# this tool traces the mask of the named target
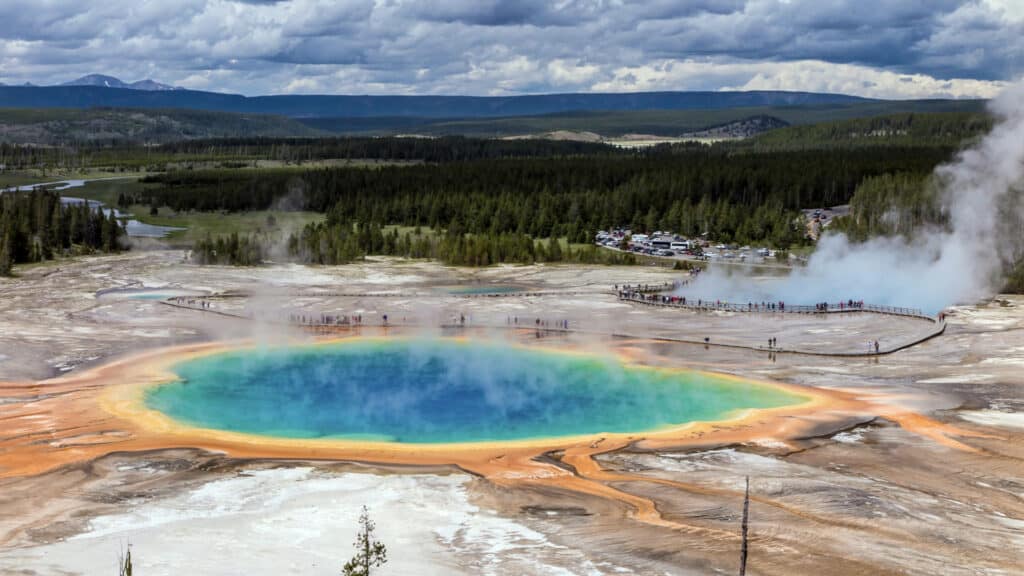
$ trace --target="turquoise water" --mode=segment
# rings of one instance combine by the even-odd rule
[[[437,443],[510,440],[608,432],[639,432],[700,420],[719,420],[738,409],[775,407],[802,402],[803,398],[773,387],[734,381],[705,374],[626,367],[613,360],[489,344],[474,344],[445,340],[387,340],[225,353],[182,363],[173,368],[181,379],[148,391],[146,404],[184,423],[200,427],[291,438],[360,438],[412,443]]]
[[[175,296],[174,294],[160,293],[140,293],[126,296],[131,299],[142,300],[163,300]]]

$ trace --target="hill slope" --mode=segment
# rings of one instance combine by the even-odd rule
[[[607,137],[635,134],[675,137],[756,118],[771,118],[777,121],[766,125],[802,125],[857,118],[864,118],[902,113],[961,112],[983,112],[986,102],[979,100],[912,100],[908,101],[869,101],[844,104],[761,107],[746,107],[718,109],[608,111],[588,111],[541,115],[482,118],[439,119],[420,117],[334,118],[299,118],[301,122],[315,128],[340,134],[376,134],[412,133],[426,135],[461,135],[483,137],[499,137],[549,133],[557,131],[592,132]]]
[[[59,86],[93,86],[139,90],[156,91],[177,90],[177,88],[148,79],[138,81],[130,83],[126,83],[115,77],[98,74],[90,74],[68,82],[64,82]]]
[[[80,108],[103,107],[168,109],[172,108],[281,115],[296,117],[363,117],[406,116],[430,118],[461,118],[535,115],[587,110],[606,110],[610,111],[720,109],[743,107],[832,105],[872,102],[865,99],[846,95],[772,91],[736,92],[656,92],[611,94],[589,93],[487,97],[451,96],[288,95],[248,97],[239,95],[183,90],[138,90],[100,86],[1,86],[0,91],[0,108]]]
[[[0,109],[0,142],[45,145],[80,142],[113,141],[139,143],[159,143],[204,138],[247,137],[314,137],[324,134],[320,131],[288,118],[277,116],[186,110],[133,110],[104,108],[83,110],[67,109]]]

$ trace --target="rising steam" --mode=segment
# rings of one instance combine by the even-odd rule
[[[954,161],[935,170],[943,208],[949,217],[949,226],[921,231],[911,239],[900,237],[881,237],[855,244],[843,234],[825,234],[805,268],[797,269],[784,278],[755,281],[747,275],[732,274],[716,266],[684,290],[684,295],[738,302],[783,301],[800,304],[853,299],[875,304],[915,307],[933,313],[949,305],[972,302],[992,295],[1003,285],[1005,271],[1024,256],[1024,208],[1020,199],[1024,190],[1024,82],[1020,82],[1007,89],[989,104],[997,122],[991,132],[975,145],[959,153]]]

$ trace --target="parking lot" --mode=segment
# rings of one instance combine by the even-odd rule
[[[733,244],[713,243],[705,239],[689,238],[669,232],[658,231],[651,234],[632,234],[627,230],[618,229],[610,231],[599,231],[595,236],[595,244],[601,248],[628,252],[661,258],[692,261],[716,261],[730,263],[769,265],[788,265],[788,257],[780,260],[778,251],[765,247],[740,246]]]

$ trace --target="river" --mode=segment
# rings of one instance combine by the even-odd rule
[[[117,177],[112,178],[90,179],[75,179],[43,183],[24,185],[17,187],[17,191],[29,191],[38,187],[45,187],[61,193],[61,202],[67,204],[85,204],[103,209],[107,215],[113,214],[117,218],[123,221],[128,237],[164,238],[173,232],[186,229],[181,227],[160,226],[143,223],[131,217],[131,214],[123,213],[115,208],[105,208],[102,202],[64,195],[62,191],[83,186],[89,182],[109,180],[126,179]],[[4,192],[0,188],[0,193]]]

